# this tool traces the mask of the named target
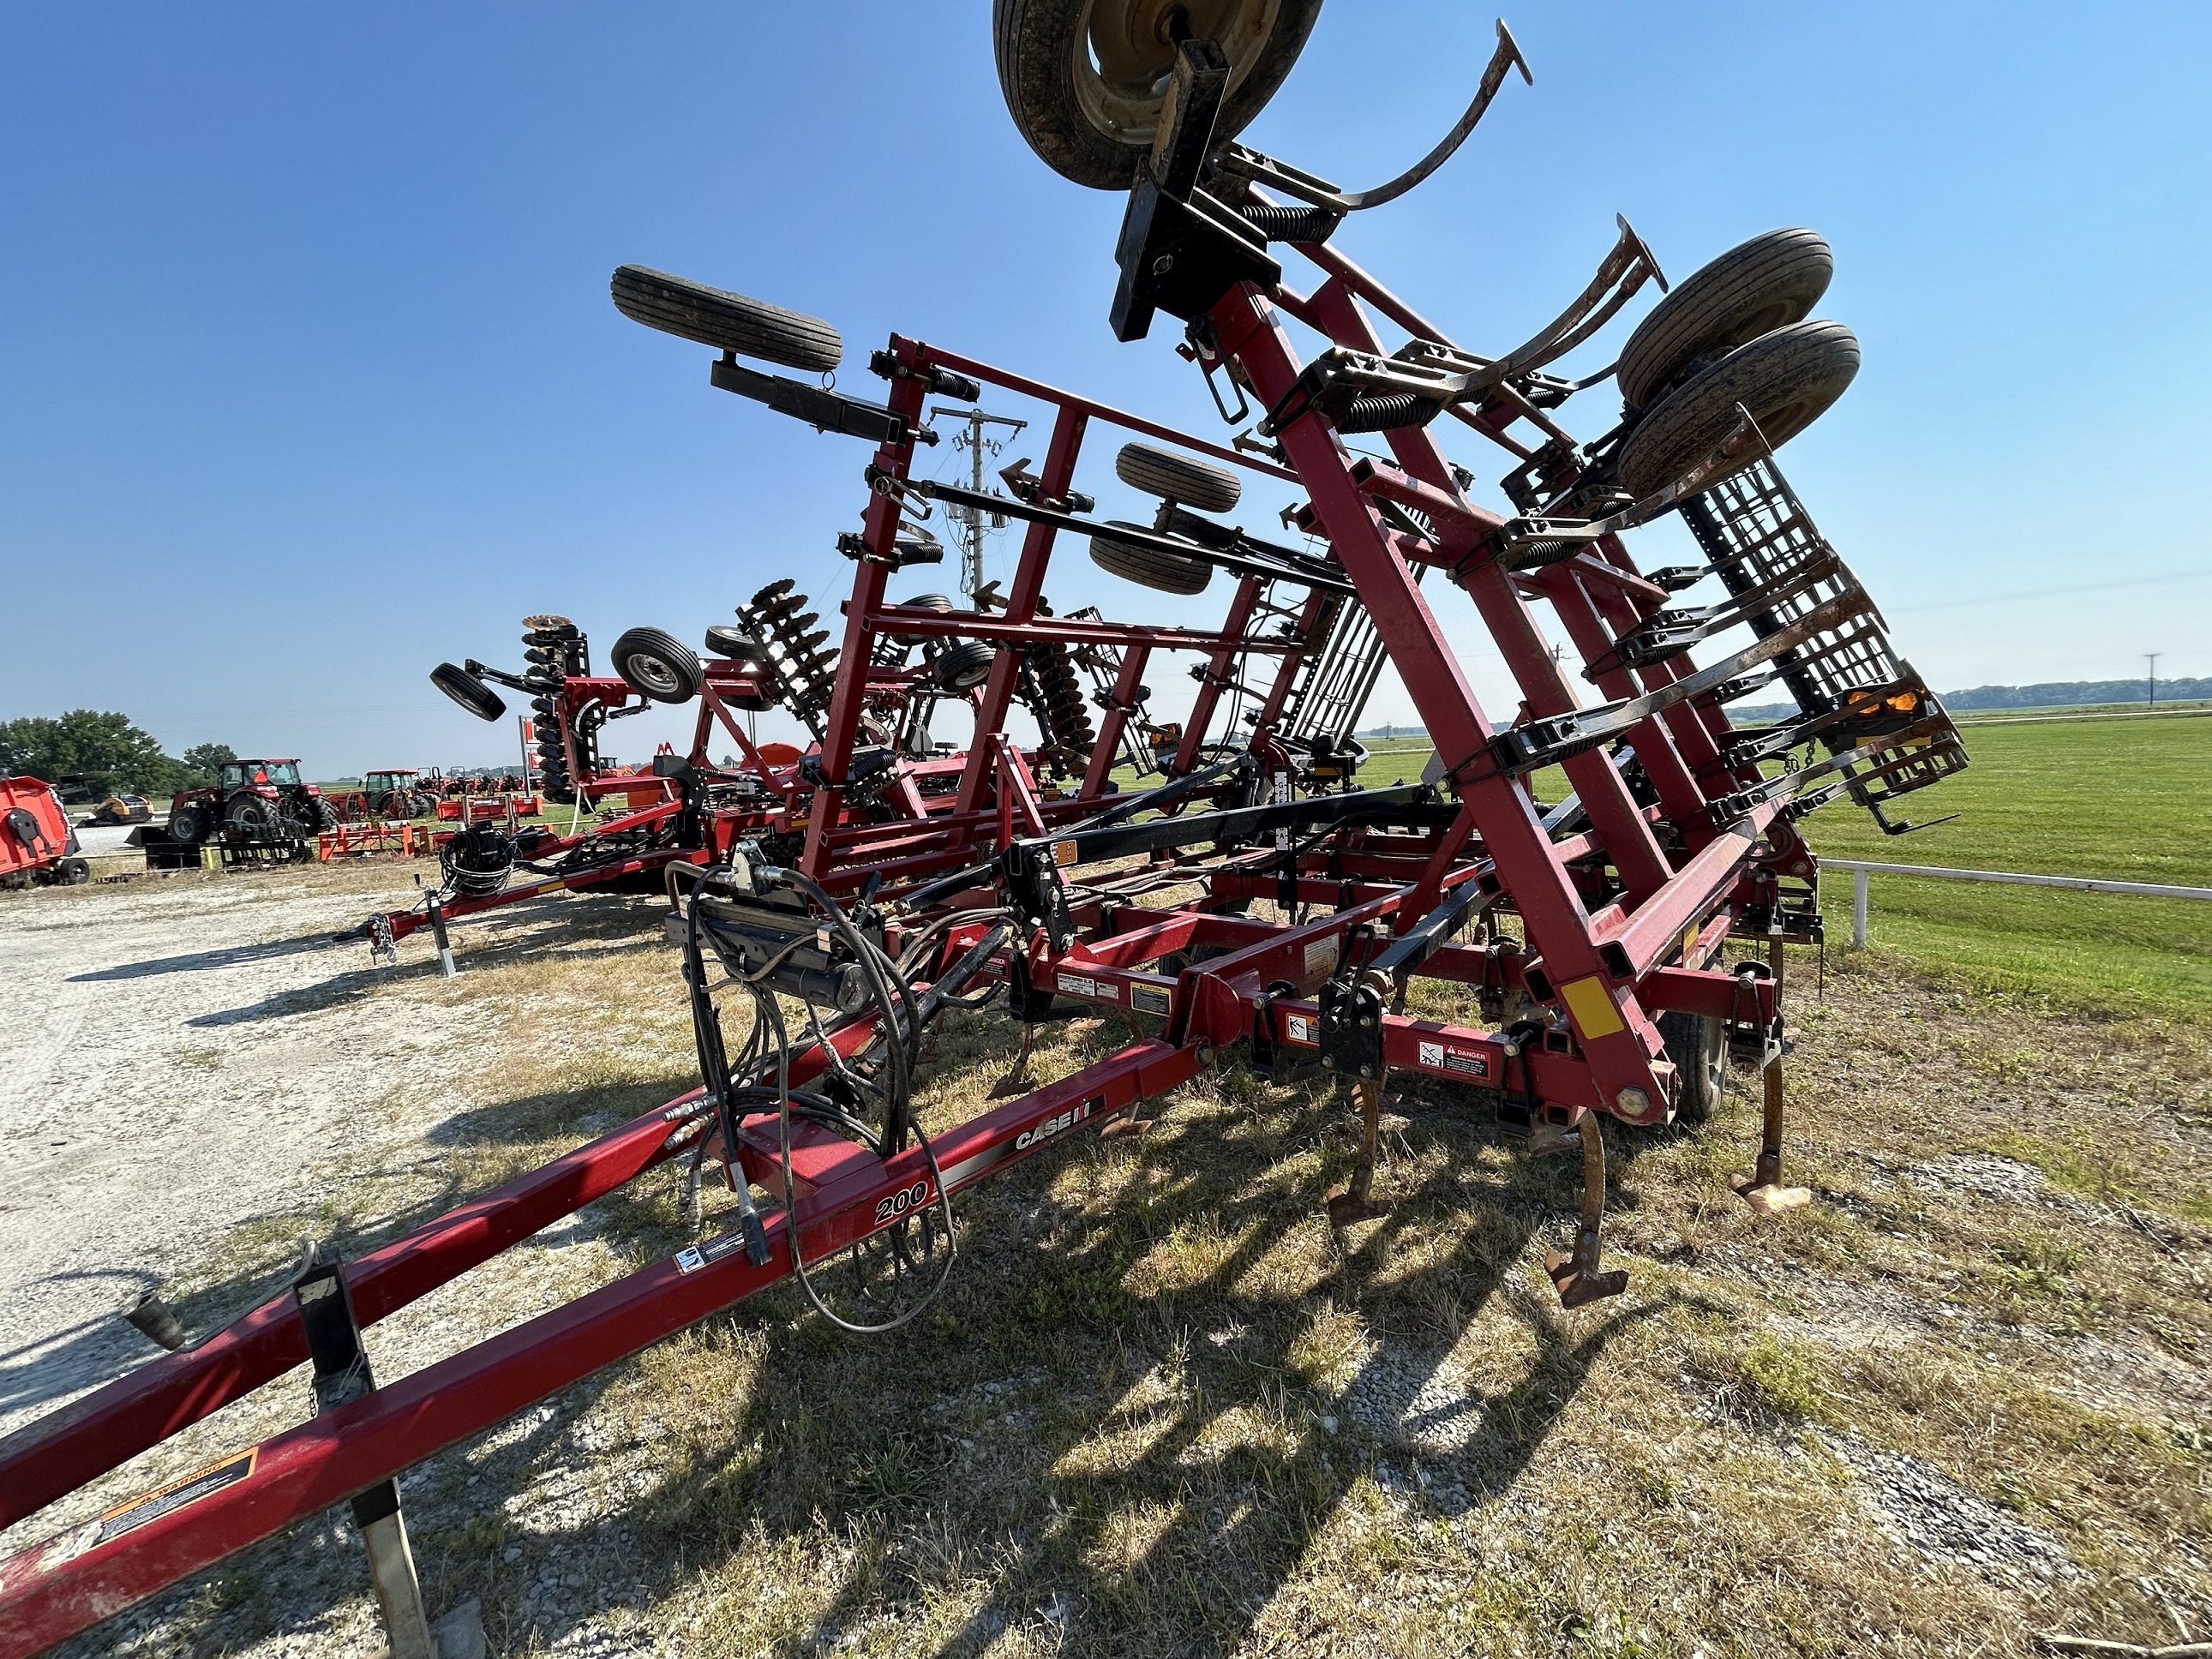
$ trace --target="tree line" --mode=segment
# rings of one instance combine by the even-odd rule
[[[68,781],[91,793],[126,793],[164,798],[179,790],[213,783],[220,763],[235,757],[230,746],[217,742],[196,744],[177,757],[163,752],[159,741],[121,713],[76,709],[55,717],[27,716],[0,722],[0,775],[32,775],[58,785]]]

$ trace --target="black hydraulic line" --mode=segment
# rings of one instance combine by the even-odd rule
[[[1051,838],[1056,840],[1121,823],[1139,811],[1168,804],[1231,774],[1245,765],[1246,757],[1241,754],[1197,769],[1183,776],[1121,800]]]
[[[1014,845],[1033,854],[1053,855],[1048,851],[1073,842],[1074,865],[1098,862],[1134,854],[1205,842],[1247,842],[1274,830],[1393,821],[1418,825],[1446,824],[1455,821],[1461,809],[1456,802],[1437,800],[1429,786],[1416,784],[1154,820],[1140,824],[1089,830],[1018,842]]]

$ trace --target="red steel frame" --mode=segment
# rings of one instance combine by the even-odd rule
[[[1709,970],[1740,907],[1814,871],[1811,857],[1772,805],[1716,823],[1706,804],[1748,779],[1719,762],[1727,721],[1709,697],[1670,708],[1632,738],[1661,806],[1640,807],[1612,757],[1594,750],[1565,763],[1590,828],[1555,839],[1525,783],[1490,763],[1494,731],[1413,578],[1418,563],[1456,570],[1534,713],[1577,706],[1532,610],[1547,603],[1586,659],[1663,600],[1618,542],[1526,578],[1465,559],[1498,520],[1464,498],[1433,436],[1418,428],[1388,434],[1395,465],[1356,457],[1319,414],[1286,427],[1286,469],[915,340],[894,336],[890,355],[906,371],[945,368],[1056,406],[1041,493],[1065,497],[1091,423],[1108,424],[1304,489],[1316,525],[1377,629],[1445,763],[1456,819],[1420,834],[1347,830],[1301,857],[1292,875],[1266,854],[1160,858],[1111,899],[1079,891],[1065,949],[1041,933],[1018,945],[1029,983],[1103,1005],[1166,1008],[1162,1033],[932,1139],[945,1188],[953,1193],[1074,1127],[1181,1085],[1241,1037],[1308,1048],[1320,1012],[1311,992],[1471,882],[1519,914],[1523,941],[1438,948],[1419,974],[1562,1004],[1571,1022],[1536,1040],[1393,1014],[1382,1023],[1386,1066],[1506,1090],[1519,1078],[1555,1124],[1600,1111],[1642,1123],[1668,1116],[1675,1079],[1653,1021],[1668,1009],[1771,1030],[1780,1017],[1776,981]],[[271,1438],[202,1495],[110,1536],[98,1522],[0,1563],[0,1659],[31,1653],[505,1418],[590,1372],[762,1289],[789,1273],[793,1230],[814,1259],[890,1225],[891,1197],[937,1183],[919,1149],[880,1160],[821,1130],[801,1133],[797,1196],[770,1215],[769,1265],[715,1244],[679,1254]],[[726,726],[769,799],[716,817],[708,847],[674,856],[719,860],[743,834],[804,835],[799,866],[840,892],[879,874],[890,890],[1087,817],[1104,797],[1124,715],[1115,708],[1076,793],[1041,798],[1022,752],[1001,737],[1026,644],[1109,645],[1124,653],[1118,704],[1156,652],[1282,658],[1255,747],[1266,753],[1303,645],[1246,634],[1259,584],[1243,579],[1216,632],[1055,619],[1039,611],[1056,531],[1031,525],[1002,616],[933,613],[884,603],[912,447],[883,446],[846,618],[841,670],[818,757],[823,777],[848,776],[870,698],[898,694],[902,674],[870,665],[886,633],[989,640],[1002,648],[975,702],[979,739],[960,758],[910,763],[886,805],[856,808],[835,782],[807,793],[751,744],[726,702],[746,677],[710,669],[692,758],[702,762],[713,720]],[[0,1443],[0,1525],[19,1521],[301,1362],[307,1345],[290,1302],[277,1298],[196,1348],[165,1356]],[[343,1273],[361,1322],[370,1324],[691,1146],[707,1111],[696,1092],[349,1264]],[[1212,307],[1212,327],[1243,384],[1272,406],[1301,373],[1285,313],[1341,344],[1378,349],[1363,303],[1438,342],[1445,338],[1333,251],[1312,248],[1325,279],[1311,296],[1237,286]],[[1319,913],[1275,923],[1188,905],[1146,908],[1142,884],[1202,883],[1212,902],[1291,895]],[[781,1181],[772,1136],[749,1129],[736,1155],[757,1185]],[[1600,680],[1608,697],[1666,684],[1690,670],[1684,660]],[[1376,506],[1384,500],[1421,507],[1436,527],[1432,541],[1394,530]],[[927,381],[915,373],[893,380],[890,407],[918,422]],[[1200,699],[1176,762],[1186,770],[1203,749],[1213,700]],[[931,769],[958,781],[936,798],[919,787]],[[959,926],[945,948],[963,951],[985,930]],[[823,1064],[805,1048],[793,1054],[797,1081]],[[1672,848],[1654,830],[1662,815],[1680,835]],[[1222,954],[1180,966],[1199,945]]]

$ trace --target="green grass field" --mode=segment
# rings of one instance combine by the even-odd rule
[[[2212,719],[2184,712],[2145,718],[2034,720],[2002,710],[1974,720],[1964,733],[1972,763],[1966,773],[1899,803],[1901,816],[1921,821],[1958,816],[1904,836],[1885,836],[1867,813],[1844,801],[1827,806],[1805,822],[1808,840],[1825,857],[2212,887]],[[2212,1020],[2212,903],[1877,875],[1870,890],[1873,945],[2007,991],[2052,996],[2081,1007]],[[1425,739],[1373,739],[1359,781],[1367,787],[1418,779],[1432,750]],[[1839,872],[1824,884],[1823,903],[1833,943],[1850,939],[1851,879]],[[1538,776],[1539,798],[1556,799],[1565,786],[1555,775]]]

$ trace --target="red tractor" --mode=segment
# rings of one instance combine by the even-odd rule
[[[216,785],[179,792],[173,799],[168,833],[174,841],[189,845],[203,844],[221,831],[234,831],[248,840],[302,838],[337,826],[339,814],[316,786],[301,781],[296,758],[231,759],[222,763]]]

